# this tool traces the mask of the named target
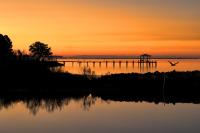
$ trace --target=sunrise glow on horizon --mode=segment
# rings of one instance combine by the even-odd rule
[[[0,0],[0,34],[7,34],[12,40],[14,49],[21,49],[27,51],[30,44],[36,41],[40,41],[49,44],[52,48],[54,54],[57,55],[137,55],[143,53],[149,53],[155,55],[193,56],[200,57],[200,11],[199,13],[200,4],[200,0],[170,0],[166,1],[160,0],[41,0],[8,0],[6,1]]]

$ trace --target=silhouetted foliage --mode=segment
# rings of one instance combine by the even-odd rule
[[[15,58],[16,56],[17,61],[25,61],[30,60],[30,56],[24,51],[19,50],[15,50],[14,52]]]
[[[96,78],[97,77],[94,70],[93,72],[91,69],[92,68],[86,67],[84,67],[83,70],[83,75],[87,77],[89,79]]]
[[[45,44],[41,42],[37,42],[33,43],[33,44],[29,46],[29,51],[30,51],[32,56],[38,60],[45,60],[46,59],[54,53],[51,52],[51,48],[47,46],[49,45],[47,44]]]
[[[7,35],[4,35],[0,34],[0,61],[3,62],[1,61],[6,61],[12,58],[13,57],[12,42],[10,39]]]

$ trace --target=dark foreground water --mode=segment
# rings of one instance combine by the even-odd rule
[[[131,101],[123,101],[103,100],[100,98],[89,95],[84,97],[78,98],[50,99],[42,100],[34,99],[23,99],[13,100],[8,98],[0,99],[0,132],[3,133],[72,133],[129,133],[137,132],[142,133],[179,133],[199,133],[200,131],[199,120],[200,122],[200,104],[188,103],[165,104],[163,103],[156,104],[153,102],[151,103],[143,101],[139,102]]]

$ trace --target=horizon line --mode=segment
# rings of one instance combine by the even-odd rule
[[[104,59],[109,58],[115,58],[117,59],[122,58],[127,59],[136,58],[136,59],[140,57],[140,55],[55,55],[52,57],[67,58],[84,58],[99,59],[97,58],[101,59],[106,58]],[[189,55],[184,56],[174,55],[152,55],[152,59],[200,59],[200,56],[196,55],[198,56],[187,56]]]

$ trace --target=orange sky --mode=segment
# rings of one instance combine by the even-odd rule
[[[38,0],[8,0],[6,1],[0,0],[0,33],[9,35],[13,42],[14,48],[27,50],[30,44],[36,41],[41,41],[48,44],[52,47],[54,54],[61,55],[133,55],[137,55],[143,53],[148,53],[156,55],[175,55],[200,56],[200,14],[198,10],[200,3],[195,0],[191,0],[189,4],[184,0],[180,4],[180,0],[170,0],[162,3],[157,0],[140,0],[143,2],[139,2],[135,0],[111,0],[108,2],[104,0],[100,1],[94,0],[43,0],[42,2]]]

